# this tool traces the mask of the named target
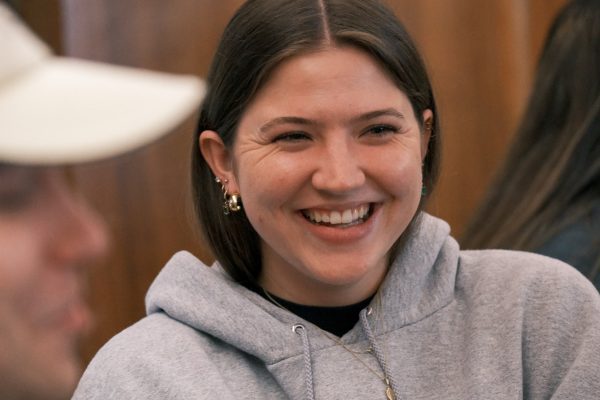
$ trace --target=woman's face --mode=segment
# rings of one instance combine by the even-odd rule
[[[415,214],[420,201],[422,183],[421,166],[427,146],[428,137],[422,133],[408,98],[369,55],[355,48],[340,47],[293,57],[278,66],[242,115],[231,154],[226,152],[222,178],[227,178],[229,193],[240,192],[245,212],[261,239],[263,256],[260,283],[267,290],[283,298],[304,304],[323,305],[342,305],[360,301],[375,292],[387,272],[389,250],[406,228]],[[432,113],[428,110],[420,118],[430,118]]]
[[[90,323],[89,311],[83,298],[84,278],[88,264],[105,254],[107,239],[104,225],[79,196],[72,192],[61,173],[55,169],[11,166],[0,166],[0,397],[38,399],[68,398],[80,375],[80,359],[77,351],[79,341]]]

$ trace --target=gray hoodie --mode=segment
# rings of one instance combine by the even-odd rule
[[[424,214],[418,226],[395,261],[372,304],[372,313],[363,310],[359,323],[340,339],[353,354],[310,323],[274,305],[232,281],[217,263],[209,268],[188,253],[180,252],[168,263],[150,288],[146,299],[148,316],[110,340],[98,353],[87,369],[74,395],[74,399],[324,399],[385,399],[384,370],[398,399],[600,399],[600,297],[594,287],[577,271],[559,261],[528,253],[503,251],[460,251],[445,222]]]

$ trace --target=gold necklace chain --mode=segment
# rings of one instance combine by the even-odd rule
[[[365,351],[355,351],[347,347],[339,338],[315,325],[321,334],[341,347],[350,354],[374,375],[381,380],[382,380],[386,387],[385,393],[387,400],[396,400],[396,397],[389,380],[385,374],[385,370],[381,375],[367,364],[367,363],[358,356],[358,354],[372,353],[372,348],[370,347]],[[274,304],[280,308],[293,314],[294,313],[274,299],[262,286],[261,288],[266,297]]]

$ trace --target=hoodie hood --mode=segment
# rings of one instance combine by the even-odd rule
[[[414,225],[370,305],[360,312],[359,322],[341,338],[331,337],[315,326],[233,282],[218,264],[208,267],[188,253],[177,253],[160,274],[146,296],[148,316],[113,338],[98,352],[82,379],[73,399],[96,400],[142,398],[151,400],[174,399],[344,399],[427,398],[467,399],[562,398],[595,399],[600,389],[597,368],[600,351],[600,298],[592,284],[574,269],[558,261],[530,253],[495,250],[459,252],[457,243],[450,237],[448,224],[423,213]]]
[[[172,258],[153,283],[146,297],[147,314],[166,313],[169,317],[220,340],[263,361],[269,367],[291,358],[301,362],[306,346],[292,328],[297,324],[303,325],[310,340],[310,348],[313,353],[332,346],[331,339],[323,335],[319,328],[289,312],[275,306],[258,295],[234,282],[217,262],[209,268],[188,252],[179,252]],[[415,223],[414,228],[392,265],[373,303],[374,312],[373,335],[378,336],[425,318],[451,302],[456,276],[459,253],[458,245],[449,235],[449,226],[443,221],[422,212]],[[350,344],[368,340],[365,330],[358,324],[341,339],[346,343]]]

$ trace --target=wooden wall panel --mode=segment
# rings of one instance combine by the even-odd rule
[[[406,19],[406,24],[419,43],[431,73],[438,100],[444,150],[441,178],[435,194],[428,208],[431,212],[444,218],[452,225],[455,235],[460,233],[462,224],[467,218],[484,189],[482,182],[487,182],[510,137],[517,119],[528,82],[528,75],[521,72],[529,65],[522,39],[526,34],[524,26],[524,6],[520,2],[516,7],[507,2],[486,2],[484,7],[474,7],[472,1],[430,1],[421,11],[420,18]]]
[[[428,210],[450,222],[455,235],[459,235],[481,197],[511,138],[526,100],[540,47],[550,21],[566,0],[388,0],[419,44],[432,77],[442,119],[444,154],[442,177]],[[91,286],[91,300],[98,314],[97,330],[83,346],[86,361],[111,336],[143,315],[143,297],[150,283],[167,259],[177,250],[185,248],[208,262],[212,257],[198,238],[188,202],[188,177],[189,147],[195,121],[192,117],[168,137],[131,155],[114,160],[75,168],[74,175],[78,186],[107,218],[114,237],[112,254],[94,274]],[[180,73],[205,74],[219,37],[227,21],[243,0],[87,0],[61,0],[63,51],[69,55],[133,66]]]
[[[188,169],[191,141],[195,126],[195,115],[164,139],[132,154],[117,159],[75,168],[74,174],[80,188],[108,220],[113,238],[112,252],[107,260],[93,273],[90,300],[97,313],[97,327],[83,349],[84,357],[87,361],[106,340],[144,314],[144,295],[155,276],[168,259],[178,250],[187,249],[203,260],[211,261],[210,254],[200,241],[191,206]],[[63,0],[63,26],[65,51],[69,55],[124,65],[177,73],[205,75],[222,29],[241,1],[222,2],[218,8],[213,1],[197,1],[127,0],[117,1],[91,0],[83,2],[76,0]]]
[[[439,183],[428,207],[429,211],[447,220],[452,227],[454,236],[460,236],[466,222],[481,199],[493,174],[503,157],[519,120],[528,95],[538,54],[549,23],[565,0],[542,1],[504,0],[481,2],[469,0],[398,0],[391,3],[419,45],[431,75],[441,116],[443,151],[442,171]]]
[[[47,44],[56,52],[62,52],[62,31],[61,16],[62,12],[61,7],[60,0],[3,0],[19,14],[23,20],[27,21],[32,29],[38,36],[42,37]]]

